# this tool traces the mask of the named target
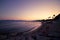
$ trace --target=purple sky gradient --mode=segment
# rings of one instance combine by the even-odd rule
[[[0,0],[0,6],[1,4],[0,11],[0,20],[34,20],[47,19],[48,17],[54,15],[52,14],[57,14],[55,15],[59,14],[60,10],[59,6],[60,8],[60,1],[58,0]]]

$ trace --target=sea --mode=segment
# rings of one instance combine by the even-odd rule
[[[31,31],[29,30],[33,31],[40,27],[42,23],[40,22],[27,21],[23,21],[15,20],[0,20],[0,32],[20,32]]]

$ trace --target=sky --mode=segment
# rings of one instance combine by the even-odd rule
[[[51,19],[54,14],[56,15],[60,14],[60,7],[59,9],[60,5],[60,0],[0,0],[0,20],[35,20],[48,19],[48,17],[51,17]]]

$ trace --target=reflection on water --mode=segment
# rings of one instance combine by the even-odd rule
[[[18,31],[18,32],[28,31],[28,30],[32,29],[31,31],[34,30],[41,26],[41,22],[7,22],[7,21],[6,22],[1,22],[0,24],[2,24],[0,25],[0,31],[11,31],[12,32],[12,31]],[[33,29],[32,29],[33,28]]]

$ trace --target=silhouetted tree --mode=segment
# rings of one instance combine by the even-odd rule
[[[52,18],[56,17],[55,16],[55,14],[54,14]]]

